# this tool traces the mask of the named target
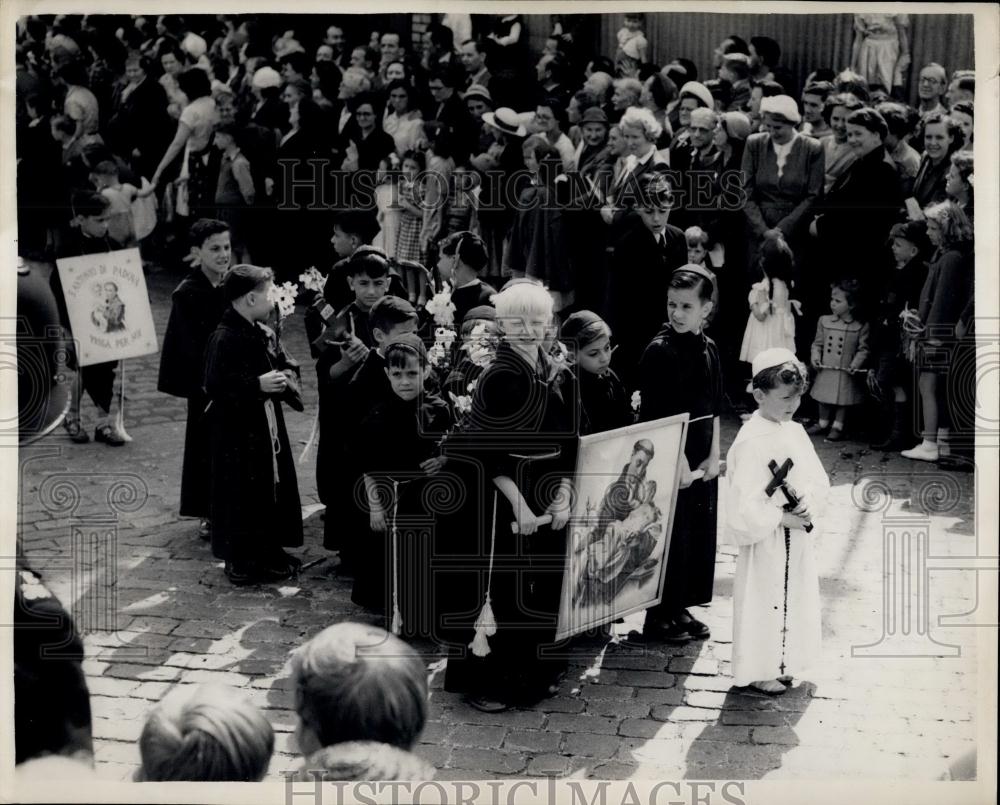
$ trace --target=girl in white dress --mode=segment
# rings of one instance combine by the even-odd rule
[[[739,357],[741,361],[752,363],[757,355],[764,350],[776,347],[783,347],[795,352],[795,324],[792,312],[794,306],[798,311],[799,302],[789,298],[793,263],[792,251],[785,241],[780,239],[767,239],[760,249],[759,266],[764,276],[759,282],[753,284],[748,298],[750,310]],[[752,391],[748,384],[747,392]]]

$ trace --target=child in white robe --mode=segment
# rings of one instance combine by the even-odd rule
[[[739,431],[727,455],[726,533],[739,548],[734,586],[732,667],[735,686],[748,686],[773,696],[784,692],[795,674],[801,673],[819,658],[821,635],[819,586],[812,542],[819,536],[819,523],[810,534],[803,529],[823,513],[830,481],[802,425],[791,420],[807,387],[807,371],[790,350],[778,347],[762,351],[753,361],[753,395],[759,407]],[[789,458],[794,462],[785,480],[801,502],[789,512],[784,509],[788,501],[779,488],[769,497],[765,491],[773,475],[768,463],[773,459],[779,467]],[[787,622],[785,583],[786,553],[785,527],[790,530],[787,584]]]

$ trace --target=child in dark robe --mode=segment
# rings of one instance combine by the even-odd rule
[[[363,561],[358,564],[354,586],[355,601],[370,601],[391,617],[387,625],[393,633],[409,636],[429,636],[431,629],[429,619],[429,539],[433,513],[425,505],[426,480],[444,465],[439,453],[439,442],[451,425],[451,410],[441,398],[423,391],[430,372],[425,345],[415,333],[407,333],[390,338],[385,347],[385,371],[392,393],[361,422],[359,444],[363,445],[362,464],[369,508],[369,520],[373,538],[367,542]]]
[[[231,263],[231,245],[228,225],[216,219],[198,219],[190,229],[192,271],[173,291],[171,311],[162,347],[157,389],[161,392],[188,399],[180,496],[180,516],[200,518],[199,536],[207,540],[211,535],[209,504],[210,472],[210,434],[206,427],[205,410],[208,401],[202,386],[205,348],[210,336],[218,325],[226,307],[220,284]]]
[[[592,311],[582,310],[571,314],[561,326],[561,339],[567,346],[576,366],[581,400],[580,434],[584,435],[616,429],[631,424],[633,420],[624,386],[610,365],[613,349],[611,345],[611,331],[605,321]]]
[[[316,366],[319,393],[318,440],[316,463],[316,480],[319,499],[331,512],[341,509],[350,502],[341,477],[345,465],[343,454],[346,431],[356,423],[343,417],[341,404],[348,385],[374,345],[368,312],[386,294],[389,284],[387,260],[375,253],[363,253],[349,259],[343,269],[355,300],[336,312],[313,345],[318,355]],[[337,550],[340,546],[336,539],[337,532],[327,529],[326,549]]]
[[[452,286],[451,302],[455,305],[454,317],[456,322],[464,322],[466,315],[472,308],[483,305],[492,305],[491,298],[497,293],[494,288],[480,279],[481,273],[486,269],[489,259],[483,240],[472,232],[463,231],[451,234],[440,245],[438,267],[441,278]]]
[[[720,416],[722,409],[722,380],[718,348],[701,330],[712,308],[713,281],[707,269],[689,263],[673,273],[670,280],[667,303],[669,319],[644,352],[639,365],[640,421],[650,421],[687,412],[690,417],[685,446],[685,461],[681,462],[679,485],[661,603],[647,611],[643,634],[646,639],[660,638],[671,643],[683,643],[709,637],[709,627],[691,616],[687,607],[711,602],[715,568],[716,520],[720,450]]]
[[[229,305],[206,345],[204,387],[209,400],[207,407],[212,459],[211,492],[212,545],[214,555],[225,560],[225,573],[232,583],[240,585],[285,579],[297,572],[301,562],[281,549],[303,545],[301,509],[294,463],[280,404],[290,390],[288,378],[273,365],[266,332],[258,325],[271,315],[274,305],[268,295],[273,286],[273,273],[267,268],[241,264],[231,269],[222,283],[223,295]]]
[[[338,414],[343,424],[343,451],[340,458],[342,471],[338,472],[338,507],[328,510],[325,520],[324,545],[329,546],[339,540],[341,562],[356,572],[360,544],[368,533],[369,520],[360,463],[366,447],[358,437],[357,427],[374,408],[392,393],[385,369],[384,346],[392,337],[415,332],[417,325],[417,313],[407,300],[394,296],[384,296],[370,309],[369,320],[374,344],[344,389],[338,404]],[[365,599],[355,601],[365,606],[374,603]]]

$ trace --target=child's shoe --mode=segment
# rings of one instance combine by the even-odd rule
[[[911,449],[901,451],[901,455],[906,458],[913,460],[918,460],[932,462],[938,461],[940,455],[938,445],[933,442],[923,440],[920,444]]]
[[[829,442],[835,442],[843,440],[843,428],[832,427],[830,430],[825,440]]]
[[[807,428],[805,432],[809,435],[818,435],[826,432],[829,427],[829,423],[823,423],[818,421]]]
[[[72,442],[80,444],[90,442],[90,437],[82,425],[79,419],[66,417],[63,422],[63,427],[67,432]]]
[[[95,429],[94,438],[95,442],[102,442],[110,446],[121,446],[125,444],[126,440],[116,433],[110,424],[104,424],[99,426]]]

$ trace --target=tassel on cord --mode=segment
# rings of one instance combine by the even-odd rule
[[[319,422],[319,412],[317,408],[310,434],[298,460],[298,464],[304,464],[310,452],[314,446],[318,438]]]
[[[402,622],[398,596],[399,580],[398,534],[396,525],[398,481],[393,480],[393,497],[391,515],[391,530],[393,574],[392,604],[393,610],[391,624],[391,632],[395,635],[399,635],[402,630]]]
[[[117,393],[113,393],[112,400],[112,404],[113,412],[109,412],[112,428],[116,435],[128,442],[134,441],[125,429],[124,419],[125,385],[124,367],[125,363],[124,360],[120,360],[117,367],[116,378]]]
[[[484,604],[476,621],[474,638],[469,645],[475,656],[482,657],[488,655],[491,651],[487,637],[496,633],[497,627],[491,605],[490,591],[495,547],[497,504],[497,492],[494,490],[493,513],[491,535],[491,543],[487,586]]]

